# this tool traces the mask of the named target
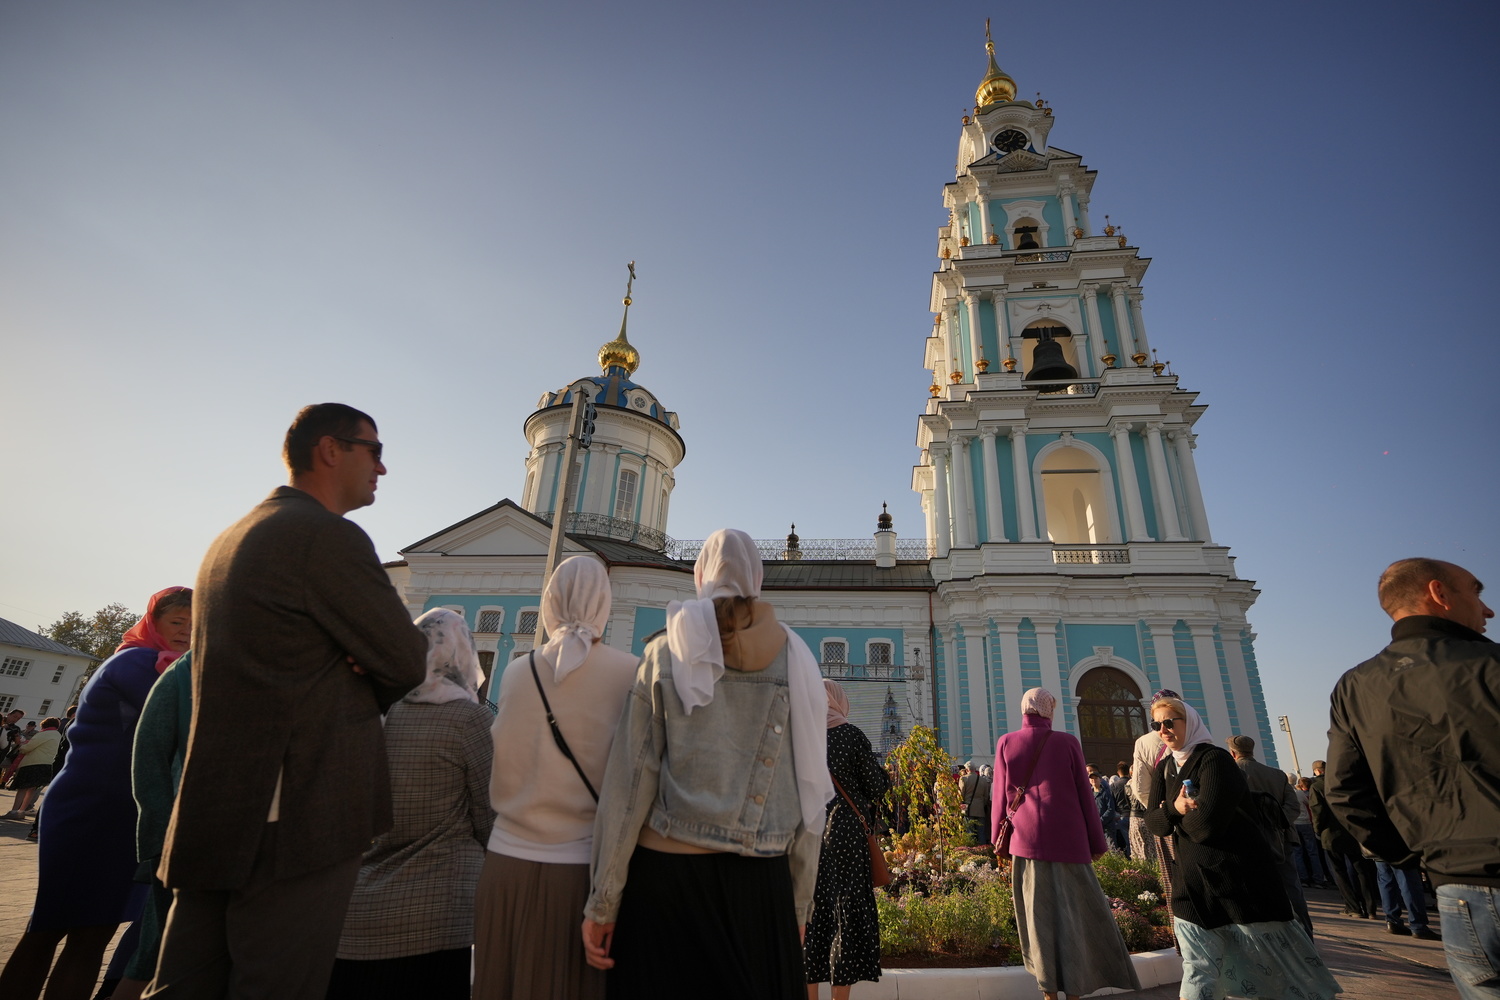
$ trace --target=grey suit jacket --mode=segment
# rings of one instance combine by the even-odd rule
[[[181,784],[167,836],[160,877],[171,888],[232,890],[246,884],[257,856],[279,774],[283,779],[273,870],[277,878],[293,877],[357,857],[392,823],[390,788],[380,722],[380,713],[425,678],[426,642],[390,583],[365,532],[302,491],[282,486],[213,542],[200,568],[193,601],[193,715]],[[356,675],[345,656],[351,656],[368,673]]]

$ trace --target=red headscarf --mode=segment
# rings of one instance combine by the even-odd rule
[[[157,672],[161,673],[183,653],[172,649],[156,628],[154,621],[155,611],[160,600],[172,594],[185,591],[192,593],[190,588],[179,586],[173,586],[158,592],[150,598],[146,612],[140,620],[125,633],[120,644],[116,648],[115,653],[132,648],[146,648],[159,650],[156,665]]]

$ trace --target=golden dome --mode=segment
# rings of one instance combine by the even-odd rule
[[[989,105],[1014,100],[1017,90],[1016,82],[1001,70],[996,61],[994,44],[990,36],[990,28],[988,18],[986,24],[986,49],[988,56],[988,72],[976,91],[976,106],[982,108]]]
[[[629,343],[626,334],[626,319],[622,317],[622,325],[618,337],[604,345],[599,349],[598,360],[602,370],[607,374],[612,367],[621,367],[627,376],[633,375],[640,363],[639,351]],[[627,296],[624,300],[627,318],[631,299]]]

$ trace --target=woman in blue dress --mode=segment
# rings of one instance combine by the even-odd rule
[[[134,729],[148,694],[163,670],[189,647],[191,624],[191,589],[174,586],[153,595],[143,618],[126,634],[116,652],[98,668],[82,692],[75,721],[68,731],[71,747],[63,769],[53,781],[40,815],[38,890],[30,922],[0,976],[0,996],[8,1000],[35,1000],[41,993],[59,943],[64,945],[51,976],[47,1000],[89,1000],[95,987],[103,954],[119,924],[134,921],[141,911],[147,886],[136,882],[136,806],[132,795],[131,758]]]

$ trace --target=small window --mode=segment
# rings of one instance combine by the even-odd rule
[[[495,609],[480,610],[477,632],[484,633],[496,633],[500,631],[504,616],[504,611]]]
[[[60,682],[64,675],[66,670],[66,665],[59,665],[55,670],[51,683],[56,684]]]
[[[0,695],[0,713],[5,713],[11,710],[16,700],[17,696],[11,695]]]
[[[867,656],[869,666],[890,666],[892,661],[892,647],[891,643],[878,641],[869,643]]]
[[[847,643],[842,640],[825,640],[822,644],[822,663],[827,664],[847,664]]]
[[[37,714],[43,717],[47,717],[53,704],[52,700],[44,700],[41,704]]]
[[[638,473],[632,470],[621,470],[619,479],[614,512],[614,518],[622,520],[633,520],[635,513],[635,503],[639,478]]]
[[[32,661],[14,657],[6,657],[0,664],[0,675],[22,678],[26,676]]]
[[[534,610],[520,612],[517,620],[516,633],[521,634],[533,634],[537,631],[538,611]]]
[[[494,651],[479,651],[478,656],[479,664],[485,677],[488,678],[493,668],[496,655]]]

